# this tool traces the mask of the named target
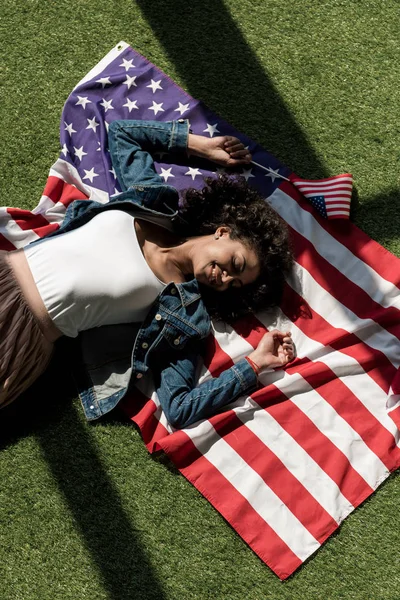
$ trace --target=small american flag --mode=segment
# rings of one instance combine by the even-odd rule
[[[351,174],[346,173],[324,179],[318,180],[304,180],[294,175],[290,176],[290,181],[309,201],[324,218],[331,219],[349,219],[353,178]]]

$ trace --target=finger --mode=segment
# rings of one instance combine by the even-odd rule
[[[244,144],[238,143],[240,144],[228,145],[230,146],[225,146],[225,150],[231,154],[241,151],[241,152],[248,153],[248,150],[242,145]]]
[[[248,154],[247,150],[243,149],[239,150],[236,150],[232,152],[229,153],[232,158],[239,158],[237,159],[245,158]]]
[[[267,333],[272,335],[275,336],[280,337],[286,335],[283,332],[277,329],[274,329],[267,332]]]
[[[241,158],[234,158],[231,156],[230,156],[227,162],[228,167],[229,166],[248,165],[251,159],[251,157],[245,156],[247,157]]]
[[[236,137],[230,136],[226,136],[224,143],[225,148],[227,148],[236,145],[241,144],[240,140]]]

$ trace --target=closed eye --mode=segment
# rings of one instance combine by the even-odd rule
[[[238,273],[238,274],[243,272],[245,268],[245,263],[244,261],[242,265],[238,260],[234,259],[232,261],[233,268],[236,273]]]

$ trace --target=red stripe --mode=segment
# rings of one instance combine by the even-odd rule
[[[207,339],[206,346],[206,350],[204,358],[204,366],[209,370],[213,377],[218,377],[225,369],[230,368],[234,364],[231,358],[219,345],[217,340],[211,333]]]
[[[395,409],[391,411],[388,413],[391,418],[394,422],[399,430],[400,430],[400,406]],[[399,461],[398,459],[396,468],[398,468],[400,465],[400,459]]]
[[[53,176],[49,176],[42,195],[49,197],[54,203],[60,202],[67,206],[74,200],[79,199],[88,199],[88,196],[79,190],[73,185],[69,184],[57,177]]]
[[[7,208],[7,212],[19,227],[24,231],[40,229],[42,227],[46,227],[49,225],[49,221],[41,214],[35,214],[27,210],[20,209],[16,208]]]
[[[352,187],[342,186],[344,185],[326,186],[317,186],[301,185],[303,186],[296,185],[295,187],[304,195],[310,194],[315,195],[320,195],[333,194],[337,193],[339,195],[343,194],[347,196],[351,196],[352,192]]]
[[[263,336],[267,331],[267,329],[255,315],[251,314],[244,317],[234,322],[233,325],[234,330],[250,344],[255,349],[258,345],[258,344]]]
[[[139,390],[137,388],[134,393],[127,396],[119,403],[119,406],[127,417],[137,424],[140,429],[143,440],[150,453],[155,452],[158,448],[158,443],[161,438],[171,435],[155,415],[157,408],[154,402]]]
[[[353,181],[353,179],[352,174],[348,173],[343,173],[345,174],[341,174],[327,178],[325,178],[317,180],[307,180],[299,178],[297,175],[293,174],[292,173],[289,177],[290,181],[294,183],[297,182],[305,183],[306,182],[314,183],[333,182],[339,179],[344,178],[349,178],[349,180]]]
[[[33,229],[34,232],[41,238],[42,238],[59,229],[60,225],[57,223],[47,224],[49,225],[42,227]]]
[[[3,250],[8,251],[12,251],[16,249],[14,245],[2,234],[0,232],[0,249]]]
[[[344,496],[354,507],[374,491],[357,471],[353,468],[345,454],[336,447],[328,437],[324,435],[306,415],[273,384],[252,394],[252,398],[262,407],[267,409],[269,413],[290,436],[299,444],[320,467],[338,486]]]
[[[330,214],[329,217],[330,220],[335,219],[349,219],[349,214],[345,215],[336,215]]]
[[[359,340],[357,336],[346,331],[346,330],[332,326],[309,306],[311,318],[307,318],[300,316],[296,322],[296,326],[308,337],[318,342],[324,346],[329,346],[338,351],[356,360],[365,371],[382,389],[387,394],[392,380],[396,372],[396,368],[392,365],[383,352],[368,346]],[[287,286],[282,305],[283,312],[286,313],[286,304],[290,312],[291,306],[291,296],[294,296],[296,303],[300,298],[296,292]]]
[[[328,189],[316,188],[310,189],[309,187],[299,188],[303,195],[308,196],[323,195],[324,197],[335,196],[344,196],[350,198],[352,193],[350,189],[338,187]]]
[[[400,259],[396,257],[376,242],[363,232],[351,222],[343,220],[339,223],[333,223],[325,219],[316,212],[313,208],[289,182],[284,181],[279,187],[285,193],[298,203],[303,210],[312,214],[318,222],[320,226],[324,229],[358,258],[363,261],[378,273],[382,277],[398,287],[400,286]]]
[[[315,498],[300,482],[274,453],[249,429],[243,423],[231,410],[228,414],[220,415],[212,421],[213,425],[218,433],[264,481],[268,487],[272,490],[310,533],[322,544],[329,535],[337,528],[338,524],[333,518],[319,503]]]
[[[400,460],[400,451],[397,447],[395,438],[363,404],[359,399],[335,374],[328,366],[320,362],[307,362],[294,369],[289,366],[287,373],[295,372],[300,374],[309,384],[357,433],[368,447],[376,454],[389,470],[395,469]]]
[[[310,273],[320,286],[330,294],[334,291],[333,296],[361,319],[371,318],[381,326],[400,338],[400,310],[394,307],[384,308],[374,300],[360,287],[349,279],[328,261],[319,254],[309,240],[290,227],[297,262]]]
[[[161,441],[161,446],[181,472],[224,517],[253,550],[281,579],[285,579],[299,567],[302,561],[298,558],[268,524],[259,515],[248,502],[237,490],[199,451],[187,435],[181,431],[177,431],[174,435]]]

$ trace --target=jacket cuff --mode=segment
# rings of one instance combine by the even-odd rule
[[[186,152],[188,144],[189,122],[187,119],[180,119],[172,122],[172,128],[169,146],[168,145],[168,150],[172,152]]]
[[[231,368],[235,374],[240,383],[240,388],[243,393],[247,392],[251,389],[257,388],[258,383],[258,379],[253,369],[250,365],[246,359],[242,359]]]

